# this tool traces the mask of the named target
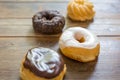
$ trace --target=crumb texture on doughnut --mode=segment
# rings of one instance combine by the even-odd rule
[[[90,20],[94,17],[95,13],[94,9],[92,8],[94,7],[92,3],[87,0],[71,0],[68,4],[67,11],[69,19],[70,17],[72,20],[81,21]]]
[[[41,47],[37,47],[37,48],[30,49],[26,55],[22,63],[20,70],[21,78],[25,80],[35,80],[33,79],[38,80],[62,80],[63,77],[65,73],[66,69],[66,65],[65,65],[63,60],[61,56],[57,53],[54,51],[50,49]]]
[[[36,32],[44,34],[56,34],[61,33],[63,28],[65,24],[65,20],[64,16],[61,15],[58,11],[54,10],[45,10],[41,11],[35,14],[32,19],[33,25],[33,27],[35,31]]]
[[[70,28],[64,31],[60,38],[59,43],[60,49],[64,55],[72,59],[82,62],[87,62],[95,60],[98,55],[99,55],[100,45],[99,41],[95,35],[86,29],[78,27],[72,27],[74,28]]]

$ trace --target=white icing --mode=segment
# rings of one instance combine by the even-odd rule
[[[34,66],[36,67],[41,71],[46,71],[49,73],[55,72],[53,71],[55,70],[51,68],[53,68],[57,65],[55,64],[46,64],[49,62],[59,62],[59,55],[54,51],[50,49],[46,48],[39,47],[41,48],[35,48],[30,51],[32,52],[28,52],[27,57],[32,63],[32,64],[36,65]],[[38,59],[35,59],[36,58]]]
[[[79,27],[72,27],[74,28],[70,28],[64,31],[60,38],[59,44],[63,47],[75,47],[86,48],[90,49],[96,47],[99,42],[96,36],[92,33],[86,29]],[[76,37],[78,40],[78,38],[82,38],[82,35],[84,37],[85,41],[82,43],[80,43],[77,39],[76,41]]]

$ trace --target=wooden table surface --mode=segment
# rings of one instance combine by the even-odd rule
[[[60,34],[58,35],[50,35],[50,36],[38,34],[34,33],[32,26],[31,17],[37,12],[41,10],[48,9],[50,9],[59,10],[66,18],[66,24],[64,29],[66,29],[73,26],[80,26],[85,28],[95,33],[98,37],[100,41],[101,47],[100,54],[97,60],[87,63],[82,63],[69,59],[64,56],[63,57],[67,66],[67,72],[65,77],[64,80],[120,80],[120,0],[91,0],[94,4],[96,14],[93,21],[81,22],[74,22],[70,20],[66,17],[66,9],[69,0],[0,0],[0,80],[20,80],[19,75],[19,70],[21,61],[28,49],[38,46],[47,47],[52,49],[56,51],[61,54],[59,50],[58,42]]]

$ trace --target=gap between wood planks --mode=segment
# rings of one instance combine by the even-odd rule
[[[61,36],[57,35],[58,36],[54,35],[49,35],[51,36],[45,35],[44,37],[42,36],[0,36],[0,38],[50,38],[48,37],[55,38],[59,38]],[[97,37],[120,37],[120,35],[97,35]]]
[[[1,0],[0,3],[11,3],[9,2],[15,3],[19,3],[17,2],[22,3],[36,3],[41,2],[39,3],[43,2],[42,3],[46,2],[50,2],[53,3],[51,2],[59,3],[57,2],[62,3],[69,2],[69,0]],[[118,3],[120,1],[118,0],[90,0],[91,2],[96,3]]]

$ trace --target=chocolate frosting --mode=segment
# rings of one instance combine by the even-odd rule
[[[36,32],[44,34],[56,34],[61,33],[63,28],[65,24],[65,20],[64,16],[61,15],[58,11],[54,10],[44,10],[42,11],[41,11],[35,14],[32,18],[33,27],[35,31]]]
[[[28,51],[27,55],[26,55],[24,63],[23,62],[24,67],[28,69],[36,75],[40,77],[42,77],[50,79],[55,77],[58,76],[63,69],[64,67],[64,62],[60,55],[54,51],[50,49],[41,47],[37,47],[39,48],[34,48]]]

